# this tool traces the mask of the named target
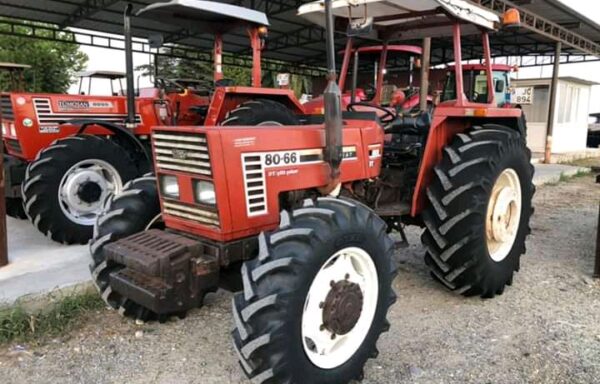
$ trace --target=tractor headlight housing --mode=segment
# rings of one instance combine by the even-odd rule
[[[160,186],[162,195],[169,198],[178,199],[180,195],[178,180],[176,176],[168,175],[161,175],[159,181],[160,179]]]
[[[216,195],[213,183],[208,181],[202,180],[198,180],[194,182],[194,196],[197,203],[213,206],[217,205],[216,204]]]

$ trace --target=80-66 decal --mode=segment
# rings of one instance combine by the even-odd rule
[[[261,157],[262,164],[264,168],[281,166],[302,164],[318,162],[322,161],[323,157],[321,149],[311,149],[309,150],[287,151],[282,151],[263,153]]]
[[[297,152],[279,152],[277,153],[269,153],[264,155],[264,165],[268,167],[268,166],[272,166],[294,164],[298,164],[300,156]]]

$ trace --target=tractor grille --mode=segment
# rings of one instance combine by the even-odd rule
[[[165,200],[163,203],[163,212],[166,214],[177,217],[198,222],[204,224],[219,227],[220,225],[218,213],[214,210],[210,210],[203,207],[185,204],[177,201]]]
[[[5,138],[4,142],[7,148],[10,152],[15,154],[22,155],[22,149],[18,140]]]
[[[160,169],[187,172],[208,176],[212,175],[206,137],[205,134],[195,133],[171,132],[159,131],[152,135],[157,166]]]
[[[0,106],[2,117],[2,119],[10,120],[14,121],[14,113],[10,97],[9,95],[1,95],[0,98]]]

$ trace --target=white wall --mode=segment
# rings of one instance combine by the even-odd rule
[[[560,81],[559,84],[555,108],[556,108],[552,150],[553,153],[562,153],[582,150],[586,148],[586,142],[588,127],[588,116],[590,112],[590,102],[591,86],[579,84],[572,82]]]

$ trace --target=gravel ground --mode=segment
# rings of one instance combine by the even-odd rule
[[[589,175],[559,185],[540,187],[535,197],[536,209],[527,254],[522,260],[522,267],[512,286],[494,300],[466,299],[447,292],[432,281],[422,260],[423,250],[418,240],[419,230],[413,229],[408,233],[412,246],[396,253],[402,266],[395,287],[400,296],[389,316],[393,328],[379,340],[380,358],[367,362],[365,383],[597,383],[600,377],[600,283],[591,279],[600,188]],[[245,383],[230,342],[230,293],[220,292],[209,298],[205,308],[192,311],[185,320],[173,320],[166,324],[138,324],[121,318],[114,312],[106,310],[91,314],[77,331],[41,346],[27,345],[0,346],[0,382],[9,383]]]

